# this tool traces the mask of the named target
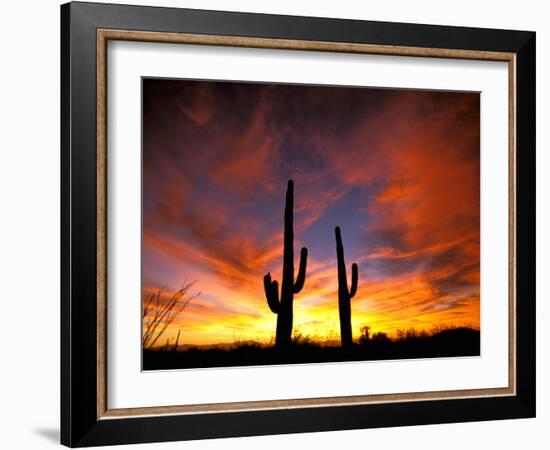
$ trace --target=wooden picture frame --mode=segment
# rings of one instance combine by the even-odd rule
[[[531,32],[254,14],[72,2],[61,7],[61,205],[61,270],[61,442],[69,447],[304,432],[531,417],[535,417],[535,33]],[[107,150],[106,85],[106,54],[108,40],[116,40],[332,52],[505,61],[509,69],[509,250],[509,383],[507,388],[262,401],[120,409],[110,409],[107,404],[106,245],[106,154]]]

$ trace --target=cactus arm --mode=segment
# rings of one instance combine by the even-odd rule
[[[357,290],[358,280],[358,267],[356,263],[353,263],[352,268],[352,276],[350,292],[349,293],[351,299],[355,296]]]
[[[278,283],[275,279],[271,284],[271,293],[272,303],[270,306],[271,311],[276,314],[279,312],[280,303],[279,298],[279,292]]]
[[[278,283],[276,280],[272,282],[270,273],[268,272],[264,277],[264,289],[267,301],[270,309],[273,313],[277,314],[279,310],[280,305],[278,291]]]
[[[305,247],[301,249],[298,275],[293,287],[293,293],[299,293],[302,289],[305,281],[308,251]]]

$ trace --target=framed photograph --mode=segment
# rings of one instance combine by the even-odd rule
[[[535,32],[69,2],[61,7],[62,220],[61,441],[70,447],[535,417]]]

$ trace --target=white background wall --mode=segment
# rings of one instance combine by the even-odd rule
[[[59,403],[59,65],[59,1],[54,0],[7,2],[2,5],[0,91],[0,346],[0,447],[8,449],[39,449],[56,445],[58,441]],[[144,1],[134,0],[130,3],[198,8],[408,22],[533,30],[537,32],[537,263],[538,415],[537,419],[307,434],[146,445],[134,448],[234,449],[317,448],[349,447],[379,449],[406,447],[410,449],[519,448],[542,449],[550,446],[550,389],[548,385],[550,354],[546,345],[550,340],[550,329],[545,320],[550,318],[548,273],[550,268],[546,255],[550,251],[548,202],[546,196],[550,191],[550,162],[548,152],[550,135],[548,131],[550,90],[545,80],[550,79],[550,18],[544,2],[533,0],[488,2],[465,0],[459,2],[388,0],[383,2],[270,0],[258,1],[248,0]]]

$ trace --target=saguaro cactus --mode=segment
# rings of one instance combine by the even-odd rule
[[[308,251],[305,247],[301,249],[298,276],[294,281],[294,250],[293,219],[294,185],[292,180],[289,180],[286,195],[286,199],[284,215],[284,245],[283,270],[281,292],[279,301],[279,295],[278,282],[272,279],[269,271],[264,277],[264,288],[266,297],[269,307],[273,313],[277,314],[276,339],[276,347],[282,347],[288,346],[291,342],[293,322],[293,300],[294,294],[299,293],[302,289],[305,281],[307,258]]]
[[[352,272],[351,287],[348,289],[345,260],[340,228],[336,226],[335,230],[338,274],[338,298],[341,336],[341,341],[342,347],[349,347],[353,344],[351,321],[351,299],[356,295],[358,280],[358,267],[356,263],[352,263]]]

